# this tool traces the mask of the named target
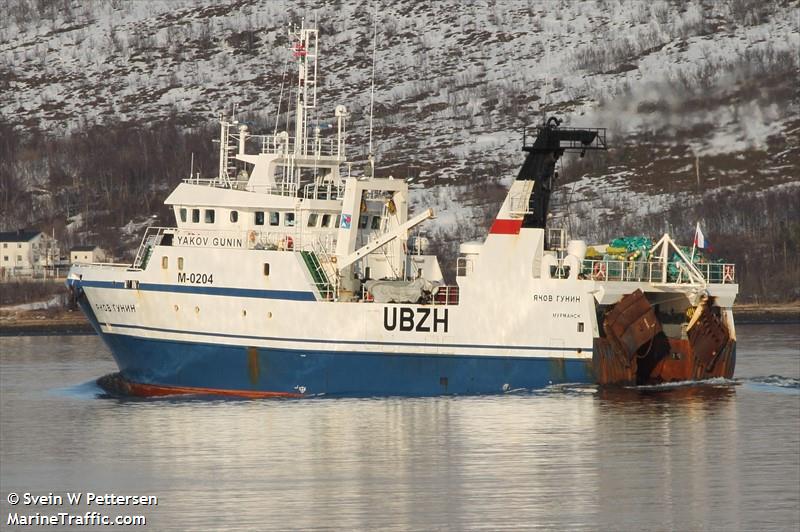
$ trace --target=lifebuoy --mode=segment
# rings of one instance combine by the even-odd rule
[[[248,234],[248,241],[252,244],[254,244],[256,240],[256,233],[254,230],[250,230]]]
[[[733,282],[734,276],[734,272],[733,265],[724,265],[723,270],[723,282]]]
[[[599,262],[595,262],[593,270],[593,278],[596,279],[604,280],[606,271],[605,263],[601,261],[597,261]]]

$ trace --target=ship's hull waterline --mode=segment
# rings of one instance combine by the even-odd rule
[[[118,376],[100,381],[112,392],[135,396],[160,396],[185,394],[230,396],[248,398],[334,396],[414,396],[492,394],[514,391],[540,389],[554,384],[594,382],[591,359],[570,359],[551,357],[514,357],[447,354],[401,354],[386,352],[361,352],[356,345],[348,351],[268,348],[220,343],[180,341],[104,332],[95,319],[92,323],[111,351],[120,371]],[[91,317],[92,311],[88,304],[81,302],[81,308]]]

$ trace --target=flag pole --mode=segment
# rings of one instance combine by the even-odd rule
[[[700,229],[699,228],[699,221],[696,226],[696,230],[693,239],[693,245],[690,260],[693,263],[697,242],[697,236]]]

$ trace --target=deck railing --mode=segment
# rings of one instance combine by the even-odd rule
[[[313,251],[317,253],[328,254],[335,254],[336,236],[335,230],[313,231],[297,226],[293,228],[265,226],[270,229],[241,231],[231,230],[190,229],[160,227],[149,227],[145,232],[133,263],[133,268],[144,269],[153,247],[161,244],[165,236],[171,239],[169,245],[176,247],[264,250],[295,251]]]
[[[648,262],[613,260],[584,260],[580,274],[583,278],[601,281],[613,281],[681,284],[692,284],[693,281],[686,264],[682,262],[668,262],[665,269],[663,262]],[[694,264],[708,284],[736,284],[735,264],[729,263],[710,263]],[[569,275],[569,266],[561,264],[554,269],[557,273],[556,277]]]
[[[566,238],[566,231],[562,228],[551,228],[549,227],[545,229],[545,249],[550,250],[565,250],[567,245]]]
[[[277,135],[247,135],[247,142],[258,144],[262,153],[281,155],[294,155],[296,147],[296,138],[279,134]],[[317,138],[308,138],[299,151],[303,157],[330,157],[337,158],[341,155],[338,150],[337,139],[316,137]]]
[[[455,285],[444,285],[438,287],[433,295],[432,302],[433,305],[459,305],[459,286]]]
[[[145,269],[152,253],[153,248],[161,243],[163,236],[168,228],[162,227],[151,227],[153,226],[147,228],[137,251],[137,253],[131,266],[134,269]]]

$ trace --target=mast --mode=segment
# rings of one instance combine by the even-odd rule
[[[308,117],[307,111],[316,107],[317,66],[318,46],[318,30],[314,28],[305,28],[302,21],[300,30],[290,35],[296,39],[292,47],[293,55],[297,61],[298,69],[298,82],[296,96],[295,138],[294,155],[308,155],[307,123]]]

